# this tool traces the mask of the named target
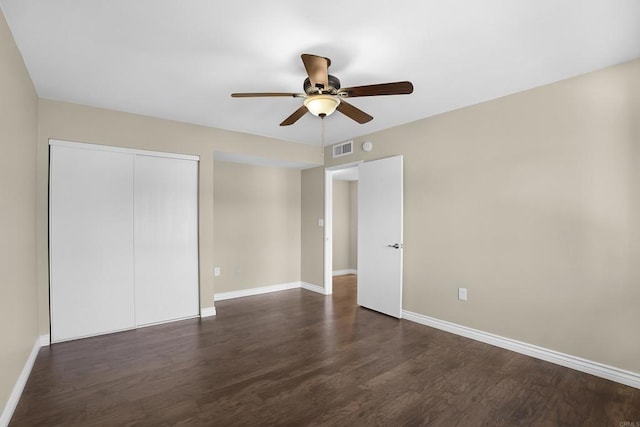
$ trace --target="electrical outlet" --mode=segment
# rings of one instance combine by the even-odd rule
[[[459,288],[458,291],[458,299],[464,301],[468,300],[467,299],[467,288]]]
[[[214,270],[214,276],[219,276],[221,275],[221,271],[220,267],[215,267]]]

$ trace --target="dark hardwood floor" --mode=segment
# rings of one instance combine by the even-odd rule
[[[259,425],[414,426],[621,426],[623,422],[640,422],[640,394],[639,390],[451,334],[356,307],[354,276],[336,277],[333,298],[298,289],[216,303],[217,317],[184,321],[54,345],[41,350],[10,426],[119,426],[132,425],[153,426],[180,425],[251,426]]]

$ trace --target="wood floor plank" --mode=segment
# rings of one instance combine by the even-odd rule
[[[266,425],[319,426],[331,425],[436,426],[619,426],[621,422],[640,422],[640,390],[635,389],[445,332],[393,318],[356,306],[355,276],[337,276],[334,281],[334,295],[327,297],[301,289],[217,302],[217,317],[183,321],[53,345],[40,351],[10,426],[174,426],[245,426]]]

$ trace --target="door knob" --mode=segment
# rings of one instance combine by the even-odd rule
[[[387,245],[387,247],[396,248],[394,249],[399,249],[400,247],[401,246],[397,243],[396,243],[392,245],[391,244]]]

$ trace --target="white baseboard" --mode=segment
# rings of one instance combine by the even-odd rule
[[[41,337],[38,337],[35,342],[31,352],[26,361],[22,371],[15,384],[0,417],[0,426],[7,426],[9,423],[19,401],[32,369],[38,354],[41,347]]]
[[[260,287],[228,292],[218,293],[214,294],[214,301],[220,301],[224,300],[256,295],[293,289],[301,288],[315,292],[324,295],[328,295],[323,287],[306,282],[292,282],[289,283]],[[215,314],[215,308],[214,310],[214,316]]]
[[[39,338],[39,342],[41,347],[45,347],[50,345],[51,340],[50,339],[50,334],[45,334],[47,335],[41,335]]]
[[[216,316],[216,308],[214,307],[207,307],[205,308],[201,308],[200,313],[200,317],[203,318],[209,317]]]
[[[357,274],[357,270],[355,269],[344,269],[342,270],[336,270],[332,272],[332,276],[337,276],[353,274]]]
[[[607,365],[548,349],[464,326],[415,313],[403,309],[403,318],[407,320],[479,341],[556,364],[616,382],[640,389],[640,373],[631,372]]]
[[[327,293],[324,287],[323,287],[306,282],[301,282],[300,285],[301,288],[318,293],[319,293],[323,295],[327,295]]]
[[[237,298],[257,295],[274,292],[292,289],[300,288],[300,282],[290,282],[292,283],[287,283],[253,288],[227,292],[219,293],[214,293],[214,301],[220,301],[224,300]]]

